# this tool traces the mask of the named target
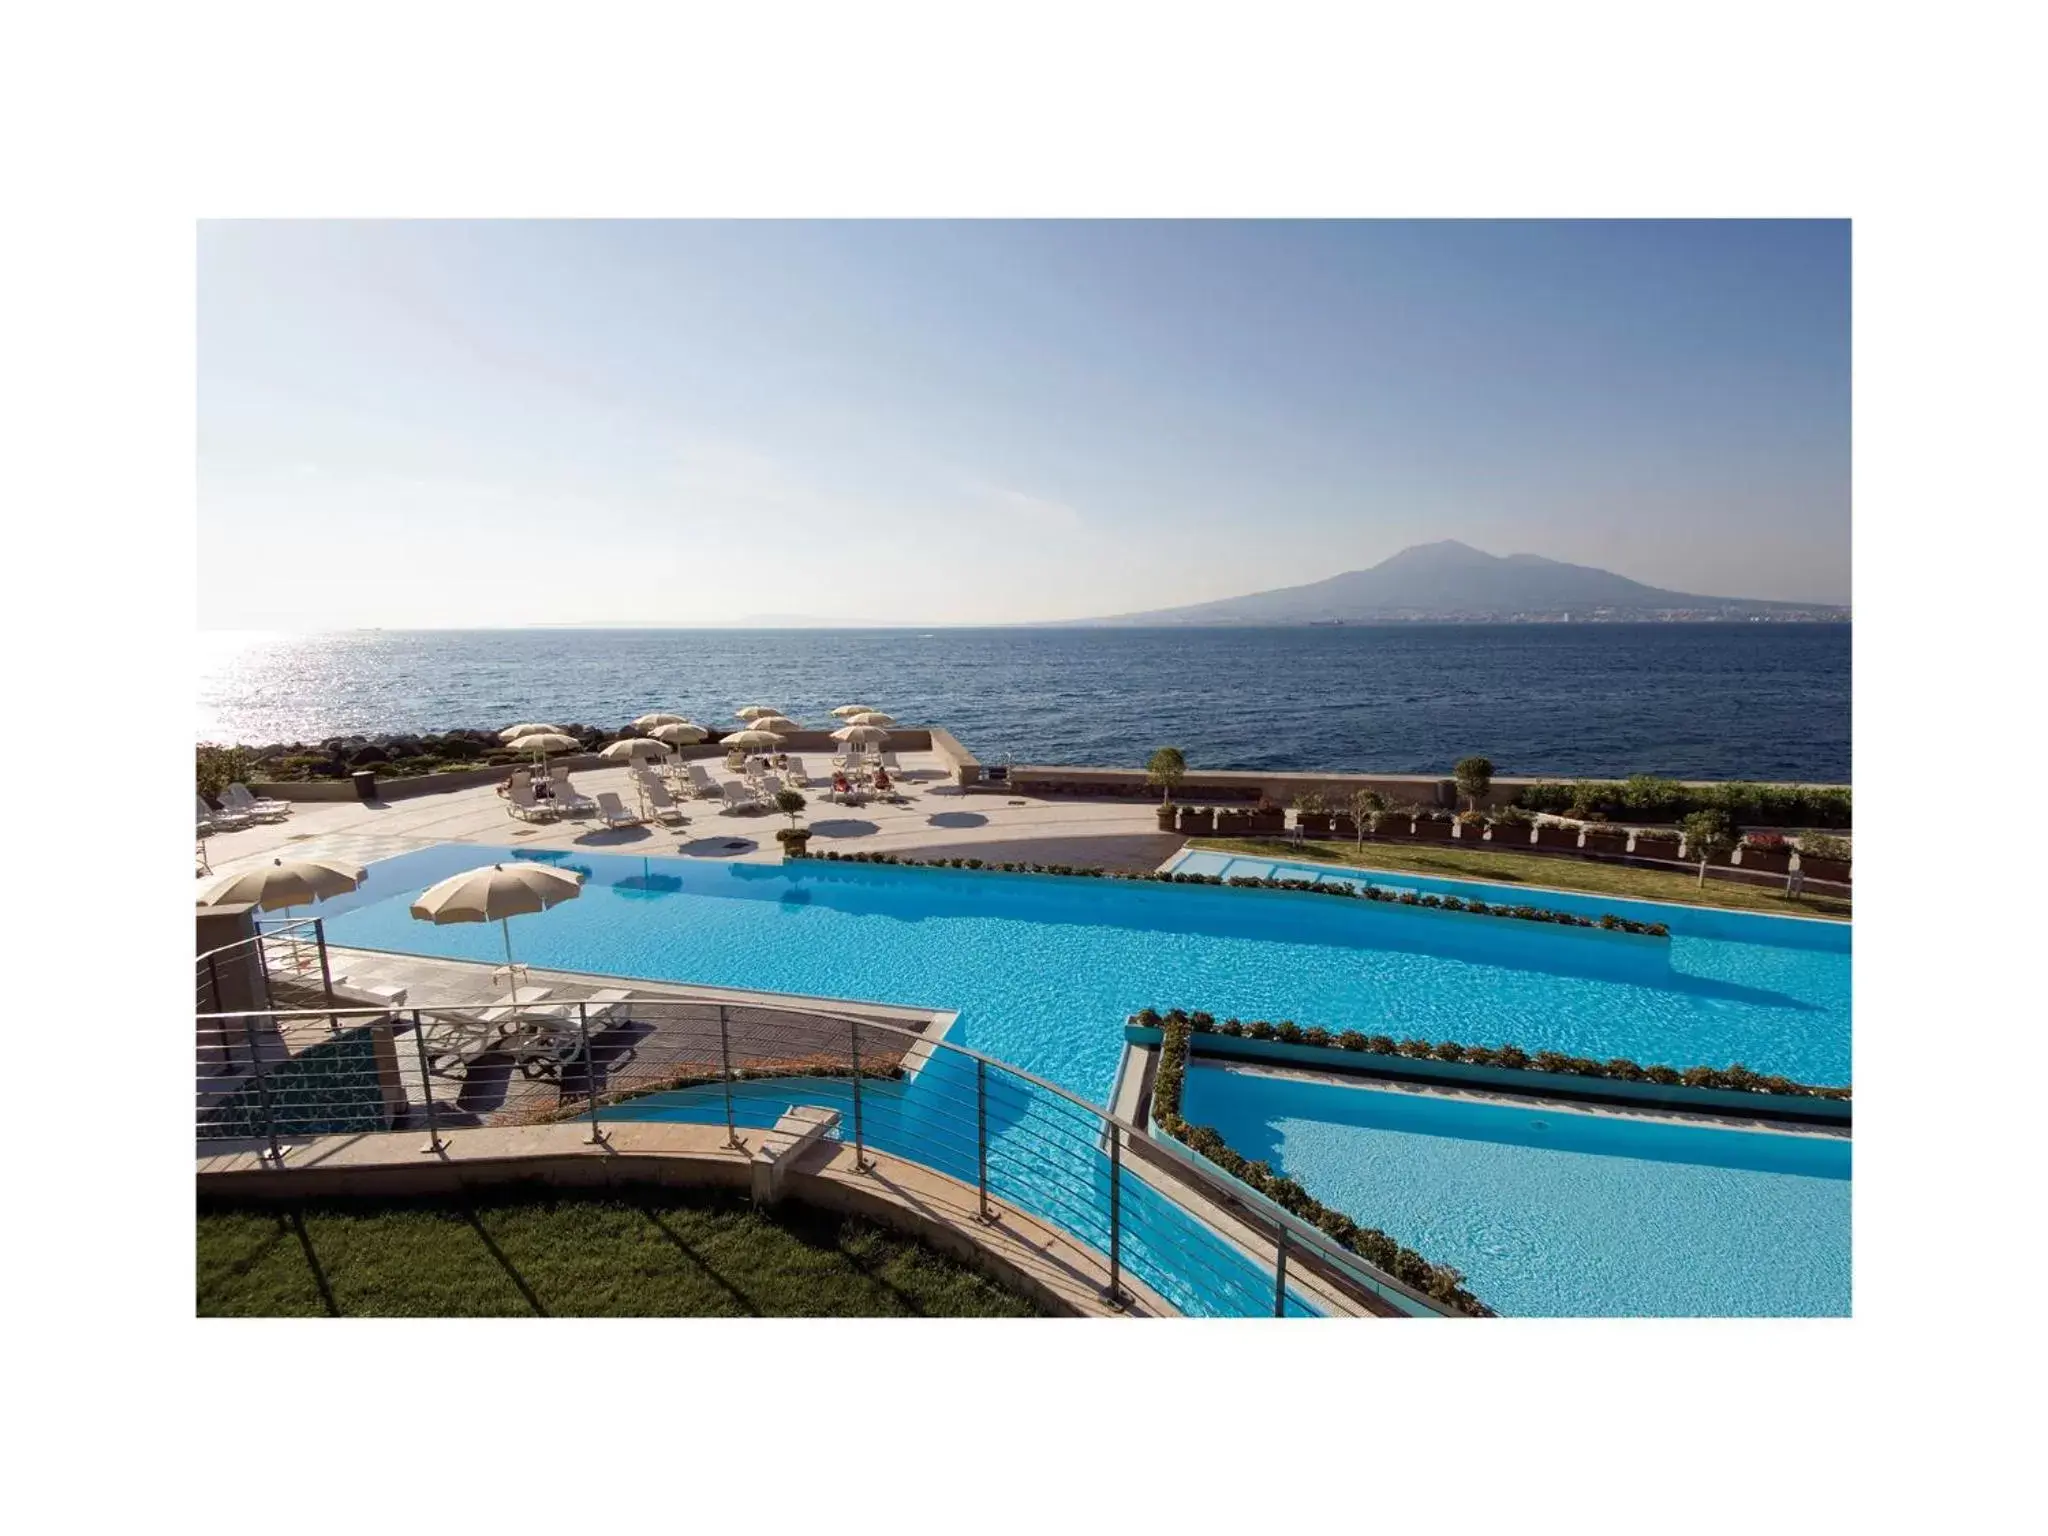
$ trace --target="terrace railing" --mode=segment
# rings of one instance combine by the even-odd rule
[[[837,1135],[865,1172],[876,1152],[914,1161],[975,1188],[980,1220],[999,1223],[1012,1208],[1050,1223],[1103,1257],[1109,1300],[1121,1304],[1131,1276],[1191,1315],[1294,1315],[1348,1308],[1409,1317],[1445,1315],[1449,1309],[1370,1264],[1194,1153],[1008,1063],[901,1024],[803,1004],[636,996],[609,1004],[593,999],[538,1004],[498,1018],[450,1006],[272,1008],[203,1012],[198,1020],[197,1133],[200,1144],[254,1143],[265,1167],[285,1167],[297,1146],[327,1134],[417,1131],[423,1153],[439,1153],[456,1127],[557,1121],[587,1126],[589,1142],[603,1141],[618,1121],[673,1121],[722,1127],[729,1145],[744,1146],[795,1103],[839,1110]]]

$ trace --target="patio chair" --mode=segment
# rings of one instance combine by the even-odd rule
[[[626,808],[616,793],[612,791],[602,791],[596,798],[596,809],[599,820],[608,827],[641,826],[647,819]]]
[[[896,754],[892,751],[885,751],[880,754],[880,763],[890,774],[892,778],[899,775],[901,771]]]
[[[259,820],[283,820],[292,813],[290,802],[257,796],[244,784],[235,783],[228,786],[222,797],[223,806]]]
[[[774,772],[764,772],[755,786],[757,793],[764,803],[772,805],[775,797],[786,787],[782,776]]]
[[[717,798],[721,792],[718,783],[712,779],[706,768],[701,763],[693,762],[686,765],[687,780],[694,795],[699,798]]]
[[[516,818],[529,821],[552,820],[556,814],[552,805],[538,800],[535,796],[531,781],[523,770],[514,774],[507,784],[508,812]]]
[[[522,1074],[530,1078],[553,1077],[582,1050],[585,1028],[592,1035],[613,1023],[625,1021],[631,993],[623,989],[603,989],[585,999],[581,1012],[572,1000],[521,1013],[517,1026],[514,1060]]]
[[[786,759],[785,774],[788,782],[795,787],[809,787],[810,782],[807,770],[801,757],[791,756]]]
[[[575,789],[566,771],[556,770],[551,777],[551,800],[559,815],[575,815],[588,814],[598,809],[599,803]]]
[[[420,1015],[421,1042],[431,1070],[445,1074],[450,1070],[439,1063],[448,1058],[465,1071],[480,1057],[505,1045],[505,1035],[528,1003],[550,995],[547,988],[529,988],[515,1008],[509,995],[499,1002],[474,1010],[438,1010]]]
[[[728,814],[738,811],[755,811],[761,808],[760,802],[752,788],[740,780],[729,779],[722,782],[719,787],[723,802],[720,813]]]
[[[687,815],[670,795],[667,788],[658,777],[647,775],[638,780],[644,807],[652,818],[668,825],[679,825],[688,820]]]
[[[245,813],[226,808],[215,810],[207,804],[203,794],[197,797],[197,815],[199,827],[209,830],[230,830],[245,827],[250,824],[250,817]]]

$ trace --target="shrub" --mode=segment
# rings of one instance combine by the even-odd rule
[[[1146,764],[1148,783],[1162,789],[1162,803],[1171,803],[1173,790],[1186,778],[1187,764],[1181,749],[1169,746],[1156,749]]]
[[[198,793],[216,798],[232,783],[245,782],[251,777],[255,762],[254,751],[245,747],[206,743],[196,748],[196,779]]]
[[[1329,799],[1320,790],[1310,789],[1301,792],[1294,798],[1293,807],[1298,813],[1320,814],[1327,813],[1330,809]]]
[[[1454,765],[1453,776],[1459,793],[1465,796],[1474,812],[1478,810],[1480,802],[1489,792],[1495,767],[1489,759],[1475,755],[1461,759]]]
[[[1852,846],[1849,840],[1824,834],[1812,834],[1799,838],[1798,846],[1802,857],[1848,862],[1851,858]]]

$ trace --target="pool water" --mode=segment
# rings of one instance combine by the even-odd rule
[[[1300,1079],[1198,1063],[1186,1074],[1182,1111],[1190,1121],[1215,1127],[1233,1148],[1297,1179],[1322,1201],[1467,1274],[1470,1288],[1504,1314],[1526,1316],[1836,1316],[1850,1313],[1850,1144],[1845,1138],[1729,1129]]]

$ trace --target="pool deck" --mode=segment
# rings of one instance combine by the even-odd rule
[[[453,842],[778,863],[782,855],[773,833],[790,823],[779,812],[726,813],[710,800],[685,801],[686,825],[607,829],[593,817],[532,824],[513,818],[494,784],[388,802],[298,802],[287,819],[212,834],[203,841],[214,873],[227,874],[278,857],[327,857],[368,863],[426,846]],[[1150,803],[1076,801],[985,790],[961,792],[935,753],[902,752],[902,804],[876,799],[846,807],[828,801],[813,787],[802,820],[812,830],[811,851],[882,852],[921,858],[966,857],[1080,864],[1132,870],[1151,870],[1182,847],[1186,839],[1159,831]],[[585,796],[613,790],[629,808],[637,803],[626,767],[576,770],[572,782]]]

